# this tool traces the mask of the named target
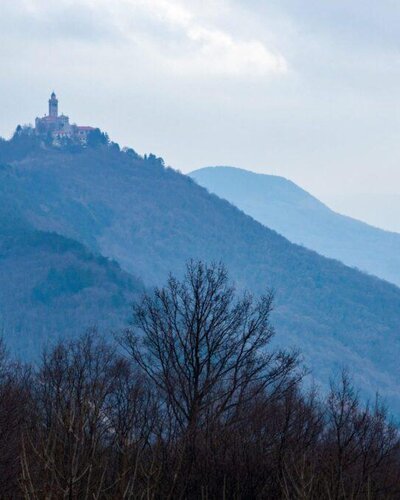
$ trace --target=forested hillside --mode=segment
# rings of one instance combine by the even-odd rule
[[[259,174],[232,167],[206,167],[193,172],[189,175],[211,192],[227,200],[264,225],[275,230],[293,242],[302,245],[328,257],[335,258],[348,265],[400,285],[400,235],[379,229],[346,216],[334,212],[314,197],[290,181],[278,176]]]
[[[100,331],[109,334],[112,329],[126,326],[131,314],[131,303],[143,289],[142,283],[121,270],[118,265],[100,256],[95,256],[80,243],[56,234],[30,229],[28,226],[14,223],[12,228],[3,223],[0,228],[0,324],[3,337],[12,354],[25,361],[36,359],[43,347],[48,346],[63,338],[73,338],[90,328],[96,327]]]
[[[229,203],[210,194],[191,179],[163,166],[162,161],[153,156],[141,158],[132,151],[121,152],[116,145],[75,150],[34,147],[24,156],[0,155],[0,197],[38,230],[56,232],[79,241],[94,251],[118,261],[125,270],[141,277],[146,285],[162,282],[170,271],[179,274],[189,258],[199,258],[209,261],[223,261],[239,288],[245,287],[257,294],[271,287],[275,292],[275,309],[272,319],[277,331],[276,342],[301,349],[317,380],[326,381],[334,369],[346,365],[354,371],[357,383],[365,393],[373,396],[378,389],[389,399],[394,409],[400,409],[397,353],[400,346],[400,289],[376,278],[371,277],[291,243],[283,237],[250,218]]]

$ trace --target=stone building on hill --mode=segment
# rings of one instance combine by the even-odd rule
[[[49,113],[41,118],[37,117],[35,121],[35,132],[39,135],[47,135],[51,134],[55,143],[62,141],[64,139],[70,139],[83,144],[87,143],[87,139],[90,132],[95,130],[95,127],[85,126],[79,126],[75,124],[70,124],[69,117],[63,114],[59,115],[58,112],[58,100],[55,93],[53,91],[48,102],[49,109]]]

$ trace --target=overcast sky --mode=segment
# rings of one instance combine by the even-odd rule
[[[131,146],[140,153],[151,152],[163,157],[168,164],[185,172],[207,165],[230,165],[284,176],[291,179],[336,209],[383,227],[400,231],[400,1],[393,0],[154,0],[0,0],[0,135],[9,137],[17,123],[33,122],[35,117],[46,113],[49,94],[54,89],[59,97],[60,108],[75,123],[100,126],[118,143]]]

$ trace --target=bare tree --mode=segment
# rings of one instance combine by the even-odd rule
[[[280,351],[271,351],[267,349],[274,332],[270,324],[270,315],[272,308],[272,297],[270,293],[256,300],[247,292],[238,297],[234,288],[229,282],[226,270],[222,265],[208,265],[192,261],[187,264],[186,273],[182,282],[171,276],[165,288],[156,288],[153,294],[146,294],[140,303],[134,306],[133,329],[126,331],[121,342],[133,359],[155,385],[180,429],[184,432],[187,445],[183,447],[186,461],[193,462],[195,458],[196,438],[200,430],[222,421],[232,423],[235,415],[240,416],[238,409],[260,393],[269,394],[271,398],[291,382],[297,365],[297,354]]]
[[[31,374],[29,368],[17,363],[10,363],[3,340],[0,337],[0,498],[12,498],[18,487],[18,482],[20,474],[21,437],[23,427],[27,419],[30,397],[30,392]]]
[[[363,408],[360,403],[358,395],[353,386],[347,371],[343,371],[339,383],[331,383],[331,389],[326,404],[326,410],[327,422],[325,432],[323,456],[324,464],[323,472],[327,498],[333,499],[394,498],[388,496],[387,492],[396,490],[394,486],[398,480],[399,475],[393,471],[398,467],[399,451],[399,438],[398,431],[388,418],[384,406],[379,403],[379,397],[372,410],[368,402]],[[384,484],[387,489],[381,489]],[[392,480],[393,484],[389,486]]]
[[[108,471],[108,482],[111,486],[108,490],[111,497],[123,499],[136,498],[139,491],[145,492],[147,498],[152,498],[153,492],[157,489],[162,465],[162,457],[157,456],[156,443],[157,430],[162,426],[159,411],[157,398],[144,379],[142,374],[129,364],[125,363],[116,383],[107,408],[107,416],[112,432],[109,439],[112,456],[109,462]]]
[[[108,413],[111,397],[120,374],[121,362],[115,354],[115,347],[111,347],[97,337],[96,332],[92,332],[77,341],[60,343],[50,352],[44,354],[41,368],[37,376],[37,383],[34,393],[35,404],[32,415],[32,427],[24,436],[22,487],[27,498],[99,498],[105,489],[105,480],[109,457],[107,450],[107,443],[110,435],[114,436]]]
[[[207,266],[200,262],[189,262],[185,277],[182,282],[171,276],[165,288],[156,289],[153,295],[146,294],[140,304],[134,306],[134,329],[126,332],[122,342],[133,358],[163,393],[180,425],[185,428],[200,424],[206,416],[216,418],[267,387],[274,391],[276,387],[286,382],[296,366],[297,356],[282,351],[269,353],[266,349],[273,335],[270,319],[273,298],[270,293],[256,301],[247,293],[236,299],[234,287],[229,284],[225,268],[221,265]]]

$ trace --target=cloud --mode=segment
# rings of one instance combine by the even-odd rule
[[[84,44],[112,45],[119,44],[119,50],[130,54],[130,61],[134,57],[142,57],[154,62],[166,73],[177,74],[181,77],[262,77],[285,74],[288,68],[287,62],[282,54],[266,46],[264,42],[256,37],[247,37],[218,25],[222,20],[208,14],[218,12],[219,0],[214,1],[211,9],[206,1],[196,7],[193,1],[183,3],[179,0],[116,0],[112,2],[108,0],[73,0],[4,0],[7,22],[3,25],[3,38],[7,29],[10,37],[29,35],[32,42],[76,42]]]
[[[169,60],[175,70],[182,74],[188,71],[196,74],[238,76],[244,76],[250,78],[257,76],[265,76],[273,74],[283,74],[287,72],[287,63],[282,55],[271,52],[259,40],[235,40],[230,34],[220,30],[208,28],[194,23],[187,27],[185,31],[188,43],[193,47],[190,53],[180,57],[176,57]]]
[[[166,66],[182,75],[191,74],[198,76],[243,76],[247,77],[283,74],[287,72],[288,65],[283,55],[266,47],[264,43],[257,39],[246,39],[239,35],[235,36],[231,33],[209,23],[187,7],[175,0],[131,0],[129,4],[131,8],[141,10],[143,14],[147,15],[170,29],[168,40],[151,39],[148,46],[153,52],[162,55]],[[174,41],[174,35],[180,46],[180,51]]]
[[[118,34],[116,28],[107,16],[102,16],[102,11],[94,7],[90,0],[79,2],[72,0],[60,0],[56,2],[48,0],[2,0],[2,15],[0,19],[1,35],[26,41],[29,36],[30,43],[45,43],[49,44],[58,41],[67,43],[71,41],[94,42],[109,41]]]

